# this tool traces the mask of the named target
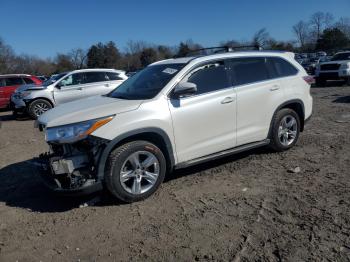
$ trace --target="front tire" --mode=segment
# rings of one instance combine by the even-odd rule
[[[294,110],[287,108],[279,110],[274,117],[270,137],[271,141],[269,146],[274,150],[278,152],[284,151],[289,149],[296,144],[299,137],[300,131],[300,119],[298,114]]]
[[[29,104],[28,108],[28,112],[29,116],[33,119],[37,119],[40,115],[49,110],[53,107],[50,102],[44,99],[36,99]]]
[[[105,183],[109,192],[120,201],[128,203],[139,201],[145,199],[153,194],[158,188],[164,179],[166,171],[166,160],[161,150],[155,145],[146,141],[133,141],[120,146],[111,152],[107,162],[105,177]]]

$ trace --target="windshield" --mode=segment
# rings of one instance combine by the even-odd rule
[[[60,74],[54,75],[50,78],[41,84],[44,86],[47,86],[55,82],[59,79],[66,75],[69,72],[64,72],[66,73],[62,73]]]
[[[337,61],[346,60],[350,60],[350,52],[345,52],[347,53],[341,53],[334,55],[332,59],[330,60],[333,61]]]
[[[107,96],[115,98],[126,99],[150,99],[156,96],[173,77],[187,64],[181,63],[176,64],[165,64],[149,66],[137,73],[127,80],[120,85]]]

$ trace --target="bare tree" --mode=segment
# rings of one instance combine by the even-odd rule
[[[257,45],[263,47],[265,47],[268,43],[271,38],[269,34],[266,29],[267,28],[263,28],[259,30],[254,34],[254,35],[252,39],[252,43],[253,45]]]
[[[334,19],[333,15],[327,12],[328,13],[319,12],[315,12],[310,18],[310,26],[312,27],[314,35],[316,39],[315,38],[316,41],[321,38],[320,37],[323,31],[326,27],[330,27],[332,24]]]
[[[342,17],[338,20],[339,21],[335,23],[335,27],[342,31],[350,40],[350,18],[348,17]]]
[[[308,37],[309,29],[308,24],[303,21],[299,21],[298,23],[293,26],[293,31],[297,38],[301,48],[304,48],[306,44]]]
[[[68,54],[75,69],[81,69],[85,67],[86,67],[86,65],[87,51],[80,48],[74,48],[76,49],[72,49]]]

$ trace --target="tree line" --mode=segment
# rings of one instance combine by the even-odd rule
[[[89,68],[111,68],[122,69],[126,71],[133,71],[138,70],[153,62],[177,56],[177,57],[186,56],[190,51],[202,48],[203,46],[190,40],[183,41],[175,46],[171,46],[151,44],[143,41],[128,41],[124,51],[121,51],[113,41],[102,43],[96,43],[86,50],[81,48],[76,48],[66,53],[59,53],[53,58],[44,59],[33,55],[17,55],[13,50],[11,46],[7,44],[0,37],[0,74],[11,73],[25,73],[37,75],[49,75],[56,73],[78,69]],[[295,52],[311,52],[320,51],[333,52],[344,49],[350,48],[350,18],[343,17],[336,21],[331,13],[317,12],[310,16],[309,21],[300,21],[291,28],[296,39],[288,41],[280,41],[273,39],[265,28],[258,30],[249,41],[230,40],[220,42],[219,46],[260,45],[263,49],[274,50],[283,50]]]

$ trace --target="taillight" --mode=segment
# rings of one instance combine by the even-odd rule
[[[313,76],[308,76],[310,75],[307,76],[303,76],[303,80],[310,85],[315,83],[315,80]]]

